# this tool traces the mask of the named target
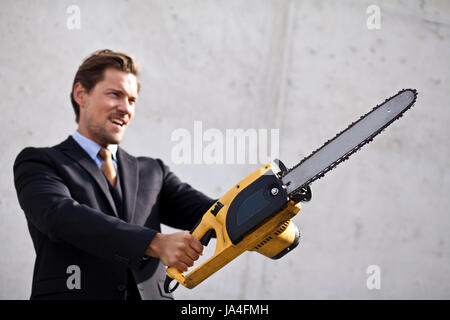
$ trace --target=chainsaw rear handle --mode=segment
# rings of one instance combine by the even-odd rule
[[[270,236],[259,243],[253,248],[247,250],[251,251],[255,251],[272,259],[275,260],[279,259],[291,251],[298,246],[300,239],[300,234],[296,225],[290,220],[288,220],[277,229],[272,236]],[[167,274],[164,283],[164,289],[166,293],[172,293],[177,289],[180,283],[179,281],[171,288],[171,283],[175,280],[168,275]],[[214,234],[214,230],[209,230],[200,240],[201,243],[206,246]],[[168,268],[167,272],[177,278],[183,279],[183,276],[181,272],[174,268]]]
[[[182,272],[176,268],[172,267],[167,267],[167,274],[164,283],[164,289],[166,293],[171,293],[175,291],[178,287],[180,283],[184,283],[185,278]],[[200,226],[203,220],[203,218],[206,214],[203,215],[203,216],[197,223],[193,228],[190,233],[200,241],[203,246],[207,246],[212,238],[215,234],[214,229],[210,229],[200,236],[199,235]],[[172,288],[170,286],[173,280],[177,280],[177,282]],[[214,207],[215,208],[217,207],[217,203]]]
[[[283,185],[272,166],[268,164],[260,168],[236,185],[217,201],[213,205],[203,216],[200,222],[192,231],[192,235],[202,242],[202,244],[207,244],[213,235],[217,236],[216,246],[214,255],[186,275],[176,268],[168,267],[164,288],[166,292],[173,292],[179,285],[169,288],[173,279],[187,288],[193,288],[208,277],[241,254],[246,251],[255,251],[271,258],[280,257],[294,248],[298,243],[299,236],[297,229],[291,220],[298,212],[301,207],[289,198]]]
[[[175,280],[167,275],[166,276],[164,283],[164,289],[166,293],[171,293],[175,291],[178,287],[180,283],[181,282],[176,282],[176,284],[172,287],[170,287],[171,283]],[[215,237],[215,232],[212,228],[211,230],[207,231],[204,236],[200,239],[199,238],[200,243],[204,246],[208,245],[212,237]],[[178,269],[174,268],[171,268],[176,270],[169,270],[166,272],[177,273],[182,274],[180,270],[179,272]],[[191,235],[194,232],[197,227],[201,222],[201,218],[191,231]]]

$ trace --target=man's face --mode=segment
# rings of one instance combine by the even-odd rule
[[[111,144],[119,144],[122,140],[124,134],[135,112],[135,105],[137,101],[137,79],[133,74],[120,71],[115,69],[109,68],[104,71],[104,79],[96,84],[96,85],[88,94],[79,82],[74,86],[74,97],[80,106],[80,115],[78,131],[85,136],[103,146]]]

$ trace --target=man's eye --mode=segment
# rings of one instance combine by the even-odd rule
[[[108,94],[115,96],[113,97],[119,97],[119,94],[114,92],[112,92]]]

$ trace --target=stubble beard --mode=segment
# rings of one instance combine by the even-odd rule
[[[112,144],[118,144],[122,141],[123,135],[120,136],[120,137],[112,134],[107,130],[106,125],[91,124],[90,122],[87,127],[90,133],[94,138],[96,142],[103,146],[106,146]]]

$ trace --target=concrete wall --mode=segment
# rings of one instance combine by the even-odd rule
[[[297,249],[279,261],[272,261],[254,253],[246,253],[193,290],[181,288],[176,292],[177,299],[315,299],[330,298],[383,299],[450,298],[450,212],[449,107],[450,5],[448,1],[330,1],[76,1],[1,1],[0,10],[0,97],[2,150],[0,160],[0,299],[28,299],[35,253],[13,188],[12,165],[16,155],[25,146],[51,146],[63,140],[76,129],[69,98],[73,77],[82,59],[97,49],[109,48],[134,54],[142,66],[142,89],[134,123],[130,126],[122,146],[132,154],[159,157],[165,160],[180,177],[211,196],[218,197],[260,165],[256,164],[173,164],[171,154],[174,144],[170,134],[179,127],[193,132],[194,120],[201,120],[204,129],[279,129],[280,157],[289,167],[374,106],[404,87],[418,88],[419,94],[415,107],[367,147],[312,186],[313,198],[294,220],[301,230],[302,242]],[[381,271],[381,289],[369,290],[367,267],[377,264]],[[372,11],[365,12],[371,4],[380,7],[380,29],[370,29]],[[80,9],[80,29],[69,29],[72,13],[66,11],[72,4]],[[213,254],[212,244],[207,249],[207,255]]]

